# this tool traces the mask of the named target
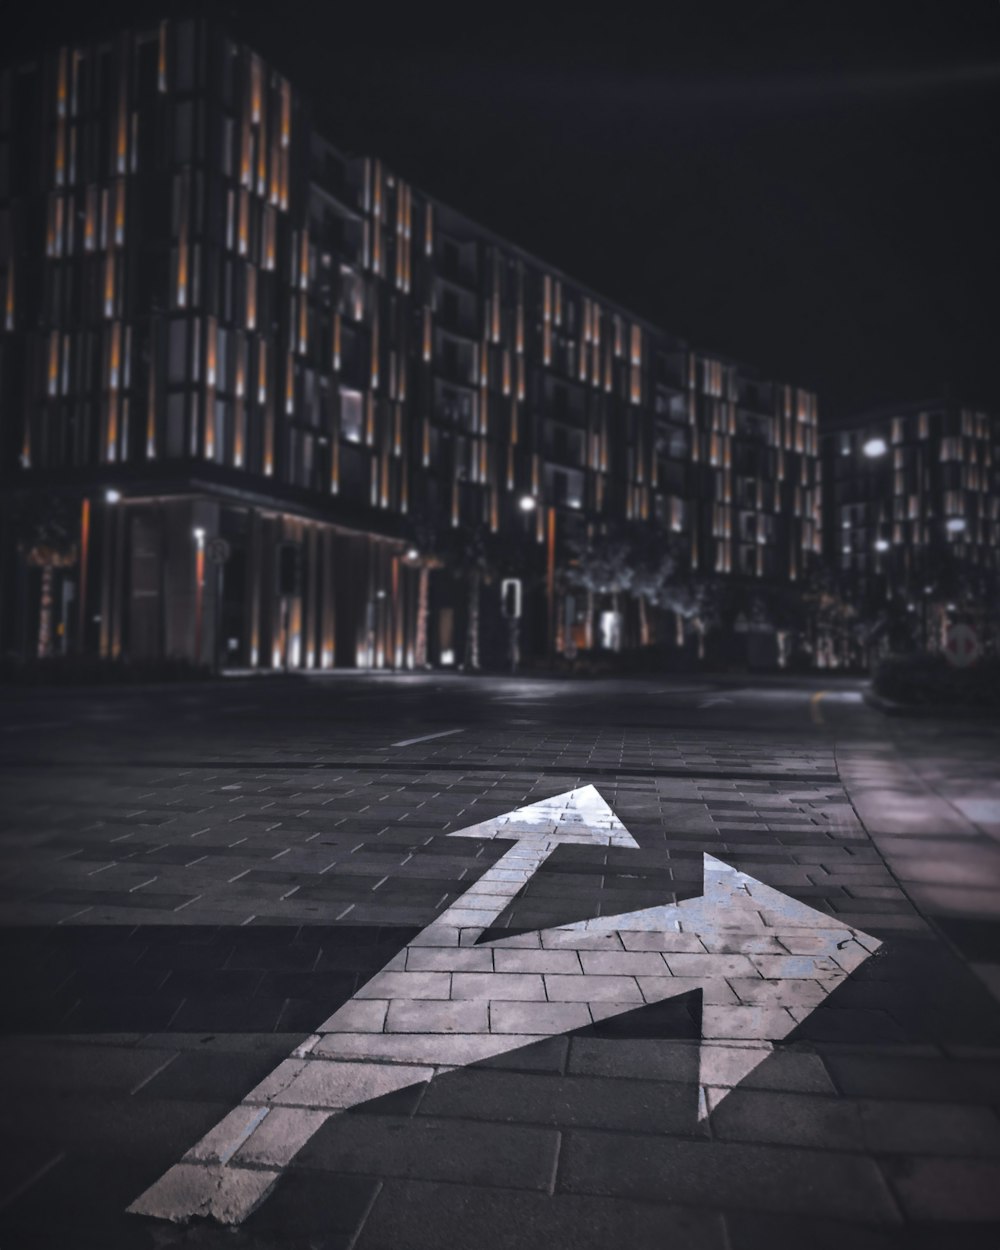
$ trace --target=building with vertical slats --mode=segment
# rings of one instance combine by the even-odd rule
[[[526,570],[564,562],[570,541],[612,526],[646,526],[676,551],[684,573],[754,586],[795,584],[819,553],[820,485],[816,396],[692,347],[425,194],[374,158],[345,155],[315,128],[306,101],[258,55],[207,22],[189,21],[147,27],[8,67],[0,75],[0,476],[3,498],[1,649],[26,655],[53,650],[138,659],[172,656],[249,668],[412,667],[463,662],[464,597],[458,537],[521,549]],[[541,654],[554,648],[553,582],[527,572],[526,646]],[[62,540],[37,538],[39,508],[67,517]]]

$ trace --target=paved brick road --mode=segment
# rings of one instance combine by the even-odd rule
[[[987,728],[891,726],[840,686],[817,706],[808,682],[737,686],[342,679],[238,682],[210,688],[12,696],[0,724],[3,830],[0,846],[0,938],[4,995],[1,1247],[393,1247],[572,1247],[995,1247],[1000,1222],[1000,1007],[982,985],[1000,959],[996,831],[975,805],[995,796],[997,735]],[[670,903],[701,894],[703,852],[882,940],[884,946],[826,1000],[706,1119],[697,1119],[698,995],[639,1009],[374,1100],[326,1123],[303,1149],[270,1198],[235,1233],[202,1222],[179,1228],[122,1212],[335,1009],[494,864],[509,844],[445,837],[448,833],[586,783],[596,785],[642,849],[561,845],[496,922],[507,934]]]

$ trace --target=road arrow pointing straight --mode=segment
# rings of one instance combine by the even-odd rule
[[[481,943],[476,942],[560,843],[639,847],[593,786],[585,786],[450,835],[516,841],[497,863],[321,1026],[176,1164],[129,1207],[130,1212],[179,1221],[198,1215],[237,1225],[264,1199],[294,1155],[329,1118],[359,1104],[459,1067],[695,990],[703,991],[702,1038],[699,1057],[699,1119],[703,1117],[881,943],[704,854],[704,891],[695,899]]]

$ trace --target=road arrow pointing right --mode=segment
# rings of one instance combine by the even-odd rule
[[[459,1067],[695,990],[703,994],[702,1037],[699,1059],[699,1119],[703,1117],[881,943],[705,855],[703,895],[695,899],[476,944],[479,938],[560,842],[638,846],[592,785],[456,832],[453,836],[518,840],[465,894],[396,956],[128,1209],[176,1221],[199,1215],[239,1224],[268,1193],[294,1155],[328,1118],[361,1103]]]

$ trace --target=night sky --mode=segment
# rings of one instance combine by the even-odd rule
[[[589,13],[573,5],[407,5],[365,3],[271,4],[202,3],[286,73],[307,98],[332,141],[348,152],[379,154],[404,177],[600,291],[695,343],[819,390],[824,415],[940,394],[998,406],[1000,238],[1000,0],[872,0],[822,4],[788,0],[747,0],[742,5],[685,1],[638,7],[607,0]],[[137,0],[87,7],[23,6],[3,60],[61,38],[70,39],[193,7]]]

